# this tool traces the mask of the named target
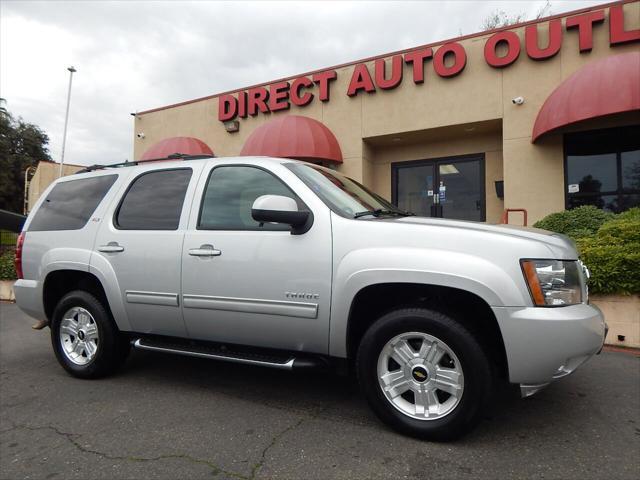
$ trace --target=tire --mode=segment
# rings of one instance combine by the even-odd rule
[[[54,352],[58,361],[67,372],[79,378],[89,379],[104,377],[114,372],[126,359],[131,348],[126,338],[122,337],[106,308],[94,295],[82,290],[75,290],[65,295],[57,304],[52,317],[51,326],[51,339]]]
[[[446,441],[455,439],[465,433],[475,424],[489,399],[492,389],[492,375],[489,361],[481,346],[473,335],[453,318],[440,312],[422,308],[406,308],[392,311],[382,316],[366,331],[359,346],[356,363],[356,369],[360,385],[372,409],[383,422],[402,433],[422,439]]]

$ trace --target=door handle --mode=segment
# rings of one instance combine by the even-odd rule
[[[102,245],[98,247],[98,251],[106,253],[116,253],[124,251],[124,247],[117,244],[119,243],[115,242],[110,242],[106,245]]]
[[[197,248],[193,248],[188,251],[189,255],[193,256],[202,257],[208,257],[219,256],[222,254],[221,250],[218,250],[213,247],[214,246],[209,244],[205,244]]]

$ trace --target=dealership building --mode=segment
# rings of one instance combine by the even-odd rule
[[[612,3],[529,22],[398,51],[146,111],[135,113],[134,159],[151,160],[174,154],[212,154],[216,156],[261,155],[295,158],[335,168],[408,211],[421,215],[499,223],[506,209],[525,210],[530,224],[550,213],[588,203],[617,212],[640,204],[640,1]],[[509,223],[523,223],[523,214],[519,211],[512,213]]]

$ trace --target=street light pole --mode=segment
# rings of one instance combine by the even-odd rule
[[[73,74],[77,71],[72,65],[66,69],[70,72],[68,91],[66,109],[65,121],[64,126],[62,146],[61,157],[59,171],[59,177],[63,177],[63,169],[64,159],[66,140],[69,112],[70,102],[72,83]]]

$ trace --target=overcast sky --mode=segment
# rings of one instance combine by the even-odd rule
[[[497,8],[511,14],[523,13],[532,18],[546,1],[352,2],[239,2],[102,1],[40,2],[0,0],[0,97],[5,98],[10,112],[40,126],[50,136],[50,152],[54,160],[60,160],[69,64],[75,67],[65,162],[77,164],[112,163],[132,158],[133,141],[133,118],[130,113],[191,99],[358,59],[479,31],[484,18]],[[551,1],[551,13],[556,14],[600,3],[604,1]]]

